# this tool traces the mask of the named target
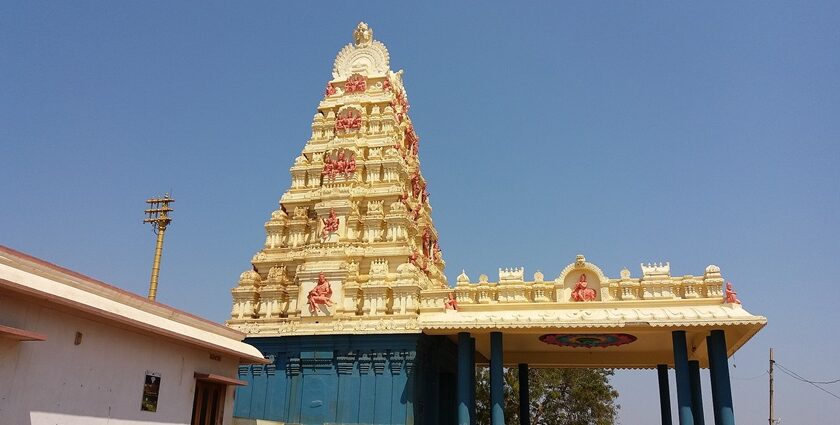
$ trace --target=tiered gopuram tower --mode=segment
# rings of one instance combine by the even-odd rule
[[[264,247],[252,259],[252,267],[243,273],[233,293],[234,302],[229,325],[252,334],[279,335],[327,333],[351,333],[367,329],[389,332],[417,331],[418,300],[422,289],[447,287],[443,261],[418,154],[419,140],[409,115],[409,104],[401,72],[391,72],[387,47],[372,38],[372,30],[361,23],[354,33],[354,43],[344,47],[335,59],[332,75],[312,122],[312,135],[291,168],[291,187],[280,199],[280,206],[265,225],[267,235]]]
[[[267,239],[233,290],[233,307],[228,325],[248,333],[247,342],[259,348],[271,364],[240,367],[239,378],[249,384],[237,390],[234,415],[250,425],[259,420],[266,424],[472,424],[475,419],[475,364],[489,364],[492,424],[505,424],[503,366],[520,368],[520,406],[529,406],[527,379],[529,367],[656,368],[659,379],[663,423],[671,423],[668,369],[675,370],[678,400],[676,408],[681,424],[702,423],[701,367],[710,369],[716,422],[734,423],[727,359],[768,322],[746,311],[716,265],[708,265],[702,275],[671,276],[670,263],[642,264],[639,278],[624,268],[612,279],[581,254],[553,280],[538,272],[528,281],[523,268],[500,268],[497,282],[482,274],[476,283],[463,271],[449,287],[418,155],[419,140],[408,114],[409,106],[401,72],[390,71],[388,51],[363,22],[354,31],[354,42],[341,49],[312,123],[312,135],[291,168],[291,186],[265,226]]]

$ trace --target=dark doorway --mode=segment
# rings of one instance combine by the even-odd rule
[[[224,414],[224,406],[226,387],[225,385],[201,380],[197,380],[196,385],[191,425],[222,425]]]

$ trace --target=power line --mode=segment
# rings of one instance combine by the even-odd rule
[[[801,380],[808,383],[825,385],[828,384],[832,384],[840,382],[840,379],[833,380],[829,381],[815,381],[809,380],[784,367],[784,366],[780,364],[779,365],[777,361],[776,363],[780,368],[785,369],[789,372],[793,373],[797,377]]]
[[[776,362],[776,366],[779,366],[780,370],[784,373],[800,381],[807,383],[824,392],[840,400],[840,396],[837,395],[821,387],[815,383],[804,378],[800,376],[794,372],[777,363]]]
[[[767,372],[766,370],[760,374],[759,375],[748,378],[741,378],[733,376],[732,378],[736,380],[745,381],[749,381],[757,379],[762,377],[768,374],[768,370]]]

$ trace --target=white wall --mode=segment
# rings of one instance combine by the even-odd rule
[[[212,360],[208,351],[169,339],[126,328],[117,327],[91,315],[44,303],[38,304],[32,299],[0,291],[0,324],[45,334],[48,341],[19,342],[0,338],[0,425],[15,425],[184,424],[190,424],[195,384],[194,372],[212,373],[236,378],[238,359],[223,356],[221,361]],[[161,383],[157,412],[144,412],[140,408],[146,370],[161,374]],[[232,425],[233,387],[228,387],[225,406],[224,425]],[[74,345],[76,331],[83,333],[81,345]]]

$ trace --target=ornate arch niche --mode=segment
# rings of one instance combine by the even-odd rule
[[[587,287],[595,290],[596,294],[595,301],[612,301],[614,300],[609,292],[609,279],[597,265],[587,262],[583,255],[578,255],[575,262],[565,267],[555,281],[558,302],[562,302],[577,303],[572,298],[572,293],[582,274],[586,276]]]
[[[323,153],[323,168],[321,173],[322,179],[322,185],[324,182],[347,181],[352,181],[358,171],[356,161],[356,150],[345,148],[338,148],[327,151]]]
[[[386,47],[382,43],[377,40],[372,40],[369,44],[357,45],[350,44],[345,46],[339,53],[334,61],[333,72],[333,76],[334,80],[345,80],[353,74],[360,74],[367,77],[376,76],[385,76],[389,69],[389,54]]]
[[[335,125],[335,133],[340,136],[358,132],[362,128],[363,124],[362,120],[363,114],[361,107],[348,105],[341,108],[337,115]]]

